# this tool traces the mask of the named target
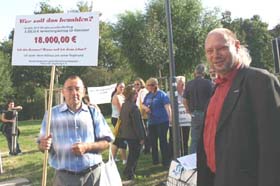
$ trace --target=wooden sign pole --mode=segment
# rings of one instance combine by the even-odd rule
[[[51,117],[52,111],[51,113],[52,107],[53,93],[54,85],[55,69],[55,65],[53,65],[51,71],[51,76],[49,92],[48,105],[48,114],[46,130],[46,136],[49,136],[50,134]],[[44,155],[43,167],[42,182],[42,186],[46,186],[47,177],[47,173],[48,155],[48,150],[45,150]]]

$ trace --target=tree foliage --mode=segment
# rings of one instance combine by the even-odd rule
[[[280,22],[279,24],[275,26],[271,31],[270,29],[270,34],[271,34],[273,38],[280,37]]]
[[[10,77],[10,64],[8,60],[7,61],[5,56],[4,58],[4,53],[2,52],[0,52],[0,71],[1,75],[0,86],[1,87],[0,92],[0,105],[5,105],[6,103],[6,101],[5,100],[9,98],[13,95],[12,83]]]
[[[34,14],[46,14],[59,13],[63,13],[62,7],[60,6],[54,7],[49,4],[49,0],[44,0],[46,1],[39,2],[39,11],[34,11]]]
[[[119,18],[118,22],[115,26],[114,28],[115,34],[115,38],[117,42],[117,44],[121,49],[122,54],[126,57],[128,62],[128,66],[134,71],[136,75],[145,78],[154,73],[156,69],[156,68],[146,63],[141,52],[141,47],[144,40],[142,32],[144,29],[145,25],[145,21],[143,15],[139,12],[129,12],[129,11],[124,14],[120,15]]]
[[[141,53],[146,64],[150,65],[158,70],[158,74],[156,74],[157,76],[161,78],[162,74],[162,70],[167,69],[168,69],[168,45],[166,29],[161,27],[157,13],[153,11],[151,11],[147,17],[147,21],[145,25],[144,30],[141,32],[143,40],[141,47],[139,52]]]
[[[228,17],[222,21],[225,27],[226,27],[236,32],[238,38],[241,42],[241,44],[246,45],[249,50],[252,60],[251,66],[262,68],[264,68],[268,70],[273,71],[273,65],[272,48],[271,43],[272,37],[268,29],[268,24],[263,22],[262,21],[259,15],[254,15],[252,18],[248,19],[237,18],[231,21],[230,14],[231,13],[227,13]]]
[[[84,1],[79,1],[77,4],[77,6],[79,10],[79,12],[91,12],[93,7],[93,3],[91,2],[90,6],[86,0],[86,2]]]
[[[106,69],[110,73],[116,69],[122,68],[122,67],[126,66],[126,58],[121,54],[121,50],[119,46],[118,48],[118,43],[116,42],[114,36],[115,38],[114,30],[113,26],[109,24],[104,22],[100,22],[100,34],[99,47],[98,62],[98,66]]]
[[[119,44],[125,56],[127,56],[129,63],[133,70],[141,77],[157,76],[160,74],[156,73],[159,69],[163,71],[163,76],[168,76],[169,72],[168,64],[169,60],[168,51],[167,24],[166,20],[165,1],[163,0],[151,0],[147,6],[145,13],[135,12],[136,13],[127,12],[119,17],[119,20],[115,27],[117,32]],[[196,0],[179,0],[175,1],[171,1],[172,25],[173,29],[173,39],[174,51],[176,74],[185,75],[183,74],[192,73],[195,65],[202,62],[205,62],[204,51],[204,40],[206,35],[209,30],[215,27],[219,24],[213,12],[203,11],[203,9],[200,1]]]
[[[56,67],[56,84],[61,86],[67,76],[74,74],[81,76],[84,80],[87,86],[102,86],[121,81],[130,82],[136,77],[141,77],[145,79],[152,76],[169,76],[169,67],[168,38],[165,5],[165,0],[150,0],[148,3],[144,12],[137,11],[133,12],[129,11],[119,15],[117,23],[100,22],[100,33],[98,63],[98,67]],[[253,60],[252,66],[263,68],[272,71],[273,63],[271,44],[272,39],[280,36],[280,25],[278,25],[269,32],[268,25],[261,20],[260,16],[256,15],[249,19],[244,19],[240,18],[232,19],[231,12],[227,11],[221,13],[219,9],[215,8],[211,10],[203,9],[202,5],[200,0],[175,0],[170,2],[171,6],[173,36],[173,40],[176,75],[185,75],[189,80],[195,67],[198,63],[205,63],[204,46],[204,41],[208,32],[214,28],[223,26],[236,32],[242,44],[247,45]],[[43,90],[49,86],[50,67],[11,67],[10,63],[12,54],[13,35],[15,31],[11,31],[8,41],[1,42],[0,69],[2,76],[0,83],[5,89],[0,89],[0,104],[9,96],[13,95],[16,99],[30,110],[44,107],[39,107],[35,104],[43,104]],[[34,12],[34,14],[57,13],[62,13],[63,11],[61,6],[54,7],[50,5],[48,0],[39,3],[39,10]],[[72,12],[91,12],[94,4],[83,1],[78,1],[76,9],[69,10]],[[39,114],[28,114],[33,118]]]

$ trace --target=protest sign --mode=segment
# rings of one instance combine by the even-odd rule
[[[111,95],[114,90],[116,86],[116,84],[113,84],[111,85],[99,87],[88,87],[88,93],[90,100],[91,103],[97,104],[101,104],[110,103],[111,101]]]
[[[55,70],[55,66],[97,66],[99,33],[99,13],[95,12],[89,12],[85,13],[50,14],[41,14],[26,16],[17,16],[13,40],[12,65],[17,66],[52,66],[51,75],[48,104],[48,114],[46,130],[46,136],[49,136],[50,132],[51,113],[53,93]],[[46,186],[47,174],[48,150],[45,150],[43,163],[42,186]]]
[[[16,21],[13,46],[12,65],[25,66],[50,66],[54,65],[59,66],[97,66],[99,34],[99,13],[95,12],[89,12],[85,13],[50,14],[41,14],[26,16],[17,16]]]

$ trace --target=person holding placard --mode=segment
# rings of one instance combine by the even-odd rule
[[[114,140],[114,137],[109,126],[101,113],[95,107],[89,106],[81,101],[85,94],[85,87],[83,82],[79,76],[71,76],[66,79],[62,91],[62,93],[65,99],[65,103],[52,107],[52,113],[50,131],[50,135],[46,137],[47,112],[44,117],[38,140],[38,148],[42,151],[49,150],[49,163],[51,167],[55,169],[55,174],[53,184],[54,186],[69,185],[73,185],[77,186],[81,185],[86,186],[99,186],[102,158],[101,152],[108,148],[110,142]]]

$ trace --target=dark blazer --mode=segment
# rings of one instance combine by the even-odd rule
[[[141,116],[140,112],[138,108],[134,102],[126,101],[122,104],[122,108],[120,114],[121,124],[118,137],[126,139],[132,139],[143,140],[145,136],[145,131]]]
[[[279,82],[276,77],[264,70],[250,67],[243,67],[238,72],[236,76],[225,100],[216,132],[215,148],[216,156],[216,171],[215,176],[211,173],[206,163],[206,158],[203,141],[203,137],[201,137],[197,153],[198,181],[197,186],[280,186],[280,94],[280,87]]]

